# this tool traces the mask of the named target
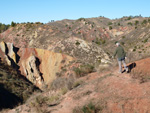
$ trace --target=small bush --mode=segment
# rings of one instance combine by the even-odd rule
[[[63,95],[67,93],[68,91],[69,90],[65,87],[61,89],[61,94]]]
[[[76,81],[75,83],[74,81],[73,88],[75,88],[82,84],[84,82],[82,81]]]
[[[150,23],[150,19],[148,19],[149,24]]]
[[[143,43],[146,43],[148,40],[148,38],[144,40]]]
[[[131,20],[132,18],[130,15],[127,19],[127,20]]]
[[[80,42],[76,41],[76,43],[75,43],[77,46],[80,45]]]
[[[124,45],[126,43],[122,42],[121,41],[121,45]]]
[[[132,26],[132,23],[131,22],[127,22],[129,23],[127,24]]]
[[[112,26],[109,26],[109,30],[112,30]]]
[[[83,106],[82,111],[85,113],[90,113],[95,112],[95,106],[91,103],[87,104],[89,105]]]
[[[100,38],[96,38],[96,41],[92,41],[99,45],[107,43],[106,42],[106,40]]]
[[[34,101],[31,102],[30,105],[32,108],[35,108],[36,112],[43,113],[47,112],[45,111],[47,110],[42,108],[42,107],[47,104],[47,103],[49,99],[48,97],[37,96]]]
[[[30,107],[31,105],[32,109],[35,109],[37,113],[48,113],[47,109],[45,108],[52,104],[53,106],[54,103],[57,104],[57,100],[58,102],[61,97],[60,95],[56,93],[57,94],[54,94],[50,96],[41,96],[41,94],[35,97],[34,100],[33,99],[30,103]]]
[[[85,105],[81,108],[77,107],[73,110],[73,113],[100,113],[102,111],[102,107],[98,106],[95,106],[91,101],[89,104]]]
[[[79,34],[81,34],[80,30],[78,33]]]
[[[11,24],[12,27],[15,27],[16,25],[16,23],[12,21]]]
[[[112,22],[109,22],[108,25],[112,25]]]
[[[76,21],[83,21],[81,20],[85,21],[85,18],[80,18]]]
[[[147,23],[147,20],[143,20],[142,24],[141,22],[142,25]]]
[[[135,23],[135,25],[138,25],[139,23],[140,22],[136,20]]]
[[[133,51],[134,52],[137,50],[134,48]]]
[[[84,64],[86,65],[82,65],[79,67],[74,68],[74,71],[77,77],[81,77],[85,75],[86,74],[93,72],[94,68],[95,67],[89,64]]]
[[[101,43],[104,44],[107,42],[104,40],[102,40]]]
[[[122,36],[122,39],[127,38],[124,36]]]

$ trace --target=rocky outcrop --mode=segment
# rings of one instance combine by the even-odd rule
[[[15,69],[20,70],[21,74],[23,75],[33,83],[37,86],[41,88],[45,84],[50,84],[56,77],[56,73],[60,71],[62,66],[69,64],[70,62],[74,60],[75,59],[71,57],[63,54],[57,53],[52,52],[47,50],[42,49],[26,48],[17,48],[12,45],[14,44],[1,42],[0,45],[0,54],[2,59],[8,63],[6,64],[13,66]]]
[[[51,52],[51,51],[41,49],[25,48],[27,49],[21,48],[18,53],[21,57],[19,63],[20,69],[22,74],[25,75],[26,75],[26,77],[34,83],[39,85],[40,86],[42,85],[42,81],[43,82],[47,84],[51,83],[56,77],[56,73],[60,71],[62,66],[69,64],[69,62],[73,60],[73,58],[69,56],[63,54]],[[62,61],[66,61],[64,62],[62,64]]]
[[[57,73],[61,72],[62,68],[69,64],[70,64],[70,62],[76,59],[80,60],[82,62],[91,63],[93,64],[97,62],[103,63],[107,64],[110,63],[108,55],[100,48],[95,48],[97,47],[92,45],[92,44],[80,39],[76,38],[70,38],[67,40],[61,41],[57,43],[56,42],[56,47],[53,45],[54,48],[49,47],[49,50],[40,49],[34,48],[18,48],[16,47],[11,43],[0,42],[0,55],[3,60],[4,61],[9,65],[13,66],[15,69],[20,71],[22,75],[23,75],[29,80],[37,86],[41,88],[44,85],[50,84],[56,77]],[[62,54],[61,51],[65,53],[69,55]],[[59,51],[60,51],[60,53],[55,53]]]
[[[98,63],[96,62],[103,63],[111,63],[108,54],[106,54],[104,50],[98,46],[97,46],[93,43],[88,42],[84,40],[80,39],[76,37],[70,37],[70,38],[63,40],[57,41],[59,42],[54,43],[48,47],[48,51],[49,50],[57,52],[61,52],[70,55],[68,56],[72,56],[76,58],[81,61],[86,62],[93,64]]]

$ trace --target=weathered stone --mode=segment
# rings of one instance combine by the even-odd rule
[[[69,62],[74,60],[75,59],[71,57],[60,53],[56,53],[46,50],[42,49],[26,48],[21,48],[14,52],[15,48],[12,43],[7,43],[1,42],[0,44],[0,48],[1,58],[6,58],[3,60],[6,60],[9,65],[13,65],[14,67],[18,66],[20,68],[16,68],[20,70],[22,75],[26,76],[28,80],[29,80],[37,86],[41,88],[43,84],[50,84],[56,77],[56,73],[61,71],[61,67],[65,65],[69,64]],[[63,64],[62,61],[65,60],[65,61]]]

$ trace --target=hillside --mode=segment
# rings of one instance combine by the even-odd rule
[[[131,16],[112,20],[104,17],[90,18],[81,18],[77,20],[65,20],[47,23],[46,25],[39,22],[35,23],[23,23],[17,24],[13,27],[8,27],[10,28],[0,34],[0,57],[3,63],[13,67],[16,71],[16,75],[25,78],[44,92],[36,93],[31,96],[27,94],[27,102],[25,98],[25,103],[11,110],[3,110],[4,113],[8,112],[12,113],[18,112],[22,113],[26,112],[37,113],[50,113],[48,112],[57,113],[84,113],[90,112],[97,113],[101,112],[104,113],[118,113],[122,112],[133,113],[133,112],[146,113],[150,111],[148,107],[150,102],[149,97],[149,74],[150,74],[149,70],[150,62],[149,57],[150,51],[150,18],[138,16],[133,17]],[[120,75],[117,72],[117,63],[116,59],[112,59],[112,56],[115,50],[115,41],[119,41],[127,53],[127,62],[131,72]],[[11,94],[10,99],[14,99],[14,102],[19,101],[21,96],[25,93],[18,94],[17,97]],[[5,91],[5,87],[2,87],[3,95],[10,95]],[[25,88],[20,90],[26,92],[26,85],[21,85],[21,87]],[[17,85],[10,85],[15,87],[19,84],[25,84],[19,82]],[[9,90],[14,88],[9,86]],[[28,90],[32,94],[33,90]],[[16,80],[21,79],[22,78],[15,78]],[[12,71],[8,69],[8,73]],[[12,92],[18,93],[16,90]]]
[[[11,108],[15,107],[20,104],[24,103],[33,93],[42,92],[30,82],[24,77],[21,75],[11,67],[5,64],[0,61],[0,110],[4,109],[5,108]]]
[[[142,71],[143,67],[148,67],[150,63],[150,58],[146,58],[148,59],[143,59],[139,61],[134,62],[128,65],[130,68],[131,72],[126,74],[126,73],[121,74],[121,75],[117,73],[118,68],[114,67],[110,69],[112,70],[106,70],[100,73],[96,72],[89,74],[74,81],[74,86],[71,90],[67,90],[63,88],[59,90],[48,90],[35,96],[35,95],[26,102],[25,104],[15,108],[15,109],[5,111],[8,113],[16,113],[16,111],[19,111],[19,113],[23,113],[27,111],[31,113],[84,113],[82,112],[89,113],[124,113],[122,112],[129,113],[137,112],[142,113],[146,113],[150,112],[150,108],[149,107],[150,103],[149,94],[150,96],[150,91],[149,86],[150,88],[149,76],[144,76],[144,72],[149,74],[149,69],[145,69],[143,70]],[[61,78],[56,80],[61,86],[60,80],[61,81],[66,79]],[[141,70],[136,71],[134,70],[141,68]],[[143,77],[145,81],[141,82],[141,81]],[[143,73],[141,74],[139,76],[139,73]],[[71,82],[71,78],[69,81]]]
[[[16,47],[35,48],[45,49],[53,51],[58,52],[64,53],[74,57],[79,57],[76,55],[76,51],[82,51],[79,49],[77,49],[77,45],[80,45],[80,40],[82,40],[86,41],[90,43],[95,47],[104,49],[107,53],[111,55],[112,54],[112,50],[110,50],[114,48],[114,42],[116,41],[120,41],[121,43],[126,49],[129,53],[132,52],[138,56],[140,56],[144,54],[149,54],[149,38],[150,30],[149,32],[150,22],[150,18],[142,17],[123,17],[119,19],[110,20],[110,19],[103,17],[99,17],[95,18],[81,18],[77,20],[65,20],[53,22],[45,24],[38,23],[34,24],[32,23],[18,24],[14,27],[13,27],[2,33],[1,32],[0,39],[2,41],[9,42],[13,43]],[[75,50],[73,51],[69,51],[71,50]],[[75,40],[78,39],[77,41]]]

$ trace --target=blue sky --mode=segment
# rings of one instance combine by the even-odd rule
[[[65,19],[77,19],[82,17],[85,18],[89,18],[103,16],[111,19],[120,18],[124,16],[128,16],[133,15],[131,16],[136,16],[141,14],[144,17],[149,17],[150,15],[150,0],[0,0],[0,23],[10,24],[12,21],[21,23],[22,22],[41,22],[46,23],[52,20],[56,20],[54,21]]]

